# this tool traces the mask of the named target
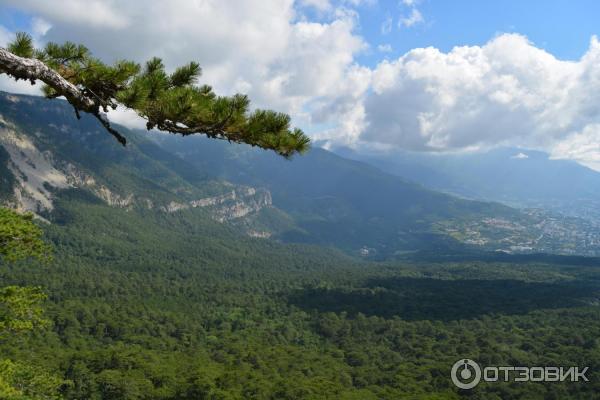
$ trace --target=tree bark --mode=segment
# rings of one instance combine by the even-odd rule
[[[109,122],[106,118],[100,111],[100,103],[82,93],[77,87],[41,61],[36,59],[20,57],[3,48],[0,48],[0,73],[5,73],[15,78],[20,79],[28,80],[34,83],[39,79],[55,90],[58,96],[64,96],[70,104],[74,107],[77,117],[80,118],[79,113],[80,110],[94,115],[100,122],[122,145],[126,145],[126,139],[121,134],[111,127]]]
[[[3,48],[0,48],[0,72],[8,74],[16,78],[29,80],[33,83],[37,80],[41,80],[61,95],[65,96],[70,103],[75,107],[80,110],[94,114],[98,113],[99,105],[91,98],[85,95],[74,85],[61,76],[60,74],[49,67],[39,60],[35,59],[20,57]]]

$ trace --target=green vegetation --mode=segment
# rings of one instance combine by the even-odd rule
[[[7,285],[22,282],[43,286],[50,295],[47,314],[52,321],[52,329],[34,333],[26,342],[16,337],[2,342],[2,353],[13,362],[53,371],[61,378],[60,394],[67,399],[359,399],[457,399],[465,395],[452,386],[449,377],[450,366],[459,358],[470,357],[486,365],[577,365],[590,367],[589,383],[482,384],[468,394],[471,399],[592,399],[598,391],[600,312],[596,306],[600,293],[600,271],[595,267],[542,264],[517,265],[479,262],[404,265],[359,263],[334,251],[309,246],[277,244],[271,241],[239,237],[234,230],[211,221],[198,210],[174,214],[119,210],[73,198],[58,202],[58,214],[69,217],[66,224],[55,223],[46,227],[46,234],[57,250],[52,265],[21,266],[5,265],[0,276]]]
[[[516,210],[490,203],[474,203],[438,194],[321,151],[279,165],[237,147],[236,164],[215,151],[212,159],[194,151],[184,154],[187,162],[132,131],[128,148],[123,149],[90,117],[75,122],[65,102],[2,94],[0,103],[3,119],[0,130],[29,144],[20,154],[7,139],[0,155],[2,199],[15,200],[14,189],[26,179],[10,166],[15,159],[35,178],[42,155],[51,155],[56,174],[88,182],[64,189],[43,185],[54,208],[39,211],[51,224],[39,224],[6,210],[4,220],[8,239],[33,235],[37,240],[5,244],[22,256],[11,258],[8,249],[0,266],[3,331],[0,340],[0,398],[26,400],[56,398],[72,400],[295,399],[594,399],[600,391],[600,272],[597,259],[526,255],[516,258],[503,254],[457,253],[455,242],[415,229],[429,223],[499,213],[518,218]],[[543,366],[589,366],[589,383],[481,384],[470,392],[461,392],[452,385],[449,372],[455,361],[467,357],[486,365]],[[212,173],[258,179],[257,186],[271,188],[276,206],[226,224],[216,223],[209,208],[198,207],[167,213],[162,207],[172,202],[183,203],[228,192],[236,187],[211,177]],[[422,249],[430,252],[406,252],[416,262],[365,262],[332,248],[251,238],[240,234],[240,227],[309,236],[305,242],[330,243],[346,250],[372,243],[380,255],[400,249]],[[101,189],[118,199],[132,199],[130,203],[111,206],[100,197]],[[20,259],[24,255],[47,254],[48,246],[53,249],[53,260]]]
[[[5,208],[0,208],[0,256],[9,261],[14,261],[31,257],[41,259],[49,257],[49,247],[41,240],[42,230],[32,222],[33,214],[27,214],[23,215]]]
[[[48,325],[49,321],[44,316],[44,310],[41,303],[47,298],[39,287],[23,287],[14,285],[0,289],[0,341],[11,342],[18,339],[22,339],[23,335]],[[13,361],[6,359],[0,359],[0,398],[19,400],[51,399],[60,398],[59,391],[64,382],[57,376],[39,367],[33,367],[27,363]],[[22,215],[4,208],[0,208],[0,254],[5,261],[10,262],[35,259],[43,261],[47,260],[49,248],[41,239],[42,230],[32,222],[32,214]]]

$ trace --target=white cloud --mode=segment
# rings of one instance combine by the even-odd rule
[[[0,74],[0,90],[12,93],[32,95],[42,95],[40,84],[33,85],[28,81],[24,81],[22,80],[16,81],[4,74]]]
[[[202,83],[211,83],[219,93],[248,93],[255,105],[291,113],[295,123],[310,133],[313,138],[340,145],[402,148],[425,151],[456,151],[507,145],[549,150],[553,157],[568,158],[600,166],[600,77],[600,45],[594,37],[585,56],[575,61],[560,60],[517,34],[499,35],[483,45],[457,47],[446,53],[432,47],[414,49],[394,60],[380,62],[374,69],[358,65],[355,57],[368,46],[355,31],[357,14],[349,9],[337,8],[319,23],[299,17],[294,0],[202,1],[174,0],[167,3],[159,0],[122,2],[104,1],[67,0],[73,7],[64,15],[44,1],[10,0],[13,6],[25,9],[35,17],[31,26],[40,41],[76,40],[85,44],[106,61],[127,58],[141,62],[155,55],[163,57],[169,69],[194,59],[203,65]],[[17,83],[2,76],[0,85],[5,89],[29,93],[39,90],[23,82]],[[135,126],[139,123],[134,116],[120,111],[110,116],[118,122]],[[0,26],[0,44],[9,40],[10,33]],[[376,50],[386,52],[392,48],[383,43]],[[118,22],[107,22],[107,17],[116,15]],[[351,0],[343,0],[331,4],[351,4]],[[417,2],[405,5],[416,10]],[[98,13],[81,12],[88,7]]]
[[[2,47],[6,47],[9,42],[13,39],[14,34],[15,33],[11,32],[1,25],[0,26],[0,46]]]
[[[28,81],[21,80],[17,81],[5,74],[0,74],[0,90],[13,93],[33,95],[41,95],[41,85],[33,85]],[[14,33],[8,30],[0,24],[0,47],[4,47],[14,39]]]
[[[95,28],[121,29],[128,25],[129,19],[124,15],[118,11],[120,4],[117,0],[89,0],[85,1],[77,0],[61,0],[60,4],[53,1],[37,0],[3,0],[4,4],[46,16],[48,20],[53,21],[84,26],[91,26]]]
[[[600,88],[600,45],[594,37],[586,54],[579,61],[564,61],[535,46],[523,36],[514,34],[503,34],[482,46],[456,47],[446,54],[434,48],[413,49],[395,61],[383,61],[374,69],[372,77],[372,94],[365,97],[365,130],[354,139],[355,143],[366,142],[423,151],[443,151],[491,147],[503,145],[515,145],[552,151],[555,156],[563,155],[577,160],[592,159],[592,154],[600,153],[600,148],[594,145],[600,140]]]
[[[411,11],[409,15],[405,17],[401,17],[398,23],[399,27],[411,27],[419,23],[420,23],[424,22],[424,18],[419,10],[415,8],[411,8]]]
[[[304,6],[312,7],[318,10],[319,11],[328,11],[332,9],[332,5],[329,0],[301,0],[300,3]]]
[[[32,21],[32,27],[31,27],[33,35],[38,36],[36,37],[43,36],[49,31],[52,26],[49,22],[45,21],[44,19],[35,17]]]
[[[146,120],[140,117],[135,111],[120,106],[115,110],[109,110],[108,115],[110,121],[114,123],[118,124],[134,129],[146,129]]]
[[[569,159],[574,160],[600,171],[600,123],[591,123],[583,128],[580,132],[576,132],[569,135],[555,145],[551,151],[551,158],[560,159]]]
[[[312,105],[324,107],[331,102],[337,102],[341,94],[352,92],[351,97],[357,89],[347,87],[355,68],[354,56],[368,46],[354,31],[357,17],[355,12],[339,5],[369,4],[373,1],[342,0],[323,22],[312,22],[298,16],[294,0],[206,0],[202,1],[174,0],[167,2],[159,0],[119,2],[115,0],[100,1],[68,0],[68,4],[57,7],[51,2],[39,0],[8,0],[12,6],[23,9],[48,25],[37,25],[44,28],[51,25],[51,29],[38,29],[46,41],[76,41],[86,45],[98,56],[107,61],[112,61],[125,58],[143,62],[153,56],[161,56],[169,69],[193,60],[200,62],[204,71],[201,82],[213,85],[218,93],[231,94],[240,91],[248,94],[256,107],[271,108],[292,114],[296,123],[302,123],[304,128],[311,130],[310,122],[320,120],[313,115]],[[327,9],[331,2],[323,0],[304,0],[304,4]]]
[[[339,85],[336,90],[336,95],[332,95],[321,101],[317,101],[314,105],[314,111],[311,116],[311,122],[315,124],[334,125],[334,127],[313,133],[312,137],[316,140],[322,140],[335,143],[354,143],[356,140],[366,128],[366,120],[365,109],[363,99],[369,88],[370,84],[372,71],[368,68],[364,67],[354,66],[348,71],[347,78],[342,85]]]
[[[351,5],[356,7],[365,5],[368,6],[372,6],[377,4],[378,2],[378,0],[344,0],[344,3]]]

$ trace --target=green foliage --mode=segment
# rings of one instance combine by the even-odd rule
[[[86,47],[69,42],[63,44],[49,43],[42,49],[34,49],[31,36],[20,32],[8,47],[9,51],[22,57],[35,58],[44,63],[78,88],[85,97],[92,100],[94,107],[81,104],[71,96],[65,96],[76,109],[91,113],[100,119],[108,130],[124,144],[126,139],[113,129],[98,112],[115,109],[119,104],[132,109],[147,120],[147,128],[187,135],[199,133],[210,137],[272,150],[285,157],[306,151],[309,145],[309,139],[301,130],[290,128],[290,116],[268,110],[250,111],[250,103],[246,95],[217,96],[209,85],[196,86],[201,70],[199,64],[193,62],[175,69],[174,73],[168,74],[161,59],[153,58],[142,68],[136,63],[124,60],[108,65],[93,57]],[[46,82],[45,95],[52,98],[64,95],[61,86]]]
[[[23,363],[17,363],[7,360],[0,360],[0,397],[4,400],[56,400],[61,399],[60,391],[68,382],[65,381],[37,367]]]
[[[0,335],[10,334],[11,335],[20,333],[47,326],[49,321],[44,318],[44,310],[42,306],[43,302],[47,297],[39,287],[29,287],[9,286],[0,289]]]
[[[23,287],[14,285],[0,288],[0,340],[10,340],[24,333],[48,326],[50,322],[44,316],[43,302],[47,297],[39,287]],[[64,384],[63,380],[41,368],[22,363],[15,363],[7,359],[1,359],[0,364],[0,398],[8,400],[48,400],[61,398],[58,389]],[[42,230],[32,222],[32,214],[22,215],[5,208],[0,208],[0,254],[5,261],[12,262],[25,259],[37,259],[41,261],[49,261],[49,247],[41,240]]]
[[[459,399],[463,396],[449,381],[450,367],[459,358],[470,357],[486,365],[590,365],[590,383],[520,384],[483,384],[470,393],[472,399],[567,399],[592,398],[598,388],[600,316],[594,301],[600,294],[600,275],[596,267],[497,264],[483,262],[405,265],[364,263],[315,247],[283,244],[241,237],[225,226],[212,222],[197,209],[169,215],[151,211],[120,210],[74,198],[58,201],[56,211],[68,216],[66,225],[55,222],[46,227],[46,235],[56,246],[55,264],[47,268],[6,267],[5,281],[44,286],[52,295],[47,306],[53,329],[33,336],[26,344],[13,343],[0,344],[0,350],[17,360],[51,370],[68,383],[60,389],[65,399],[392,399]]]
[[[30,257],[41,259],[49,257],[49,247],[41,240],[42,231],[33,221],[33,214],[21,214],[6,208],[0,207],[0,256],[4,257],[7,261],[14,261]]]
[[[550,255],[543,264],[531,258],[518,263],[499,263],[478,259],[449,263],[422,262],[418,264],[377,263],[355,260],[334,250],[306,245],[292,245],[240,236],[232,226],[216,223],[200,208],[167,213],[145,207],[111,208],[82,188],[54,192],[55,207],[43,228],[45,237],[57,251],[51,265],[28,259],[26,266],[1,260],[0,278],[14,304],[38,311],[43,296],[40,291],[13,287],[17,285],[43,286],[50,295],[45,304],[50,329],[28,331],[27,335],[2,335],[0,353],[7,361],[0,362],[0,398],[31,399],[61,397],[69,400],[136,399],[180,400],[187,399],[493,399],[594,399],[600,391],[600,310],[600,271],[592,258],[583,266],[553,263]],[[79,128],[55,132],[51,125],[69,124],[65,106],[25,97],[28,101],[2,103],[2,115],[25,131],[41,133],[30,136],[38,148],[94,174],[95,181],[118,192],[151,198],[157,205],[177,198],[198,199],[211,183],[198,177],[190,166],[135,136],[130,151],[124,152],[94,136],[98,126],[83,117]],[[589,383],[554,383],[482,384],[469,393],[459,392],[450,381],[451,364],[466,356],[486,365],[536,365],[590,366]],[[405,200],[389,227],[419,212],[410,210],[411,200],[435,210],[445,199],[412,188],[347,162],[319,182],[344,182],[348,203],[359,203],[360,190],[350,191],[350,183],[385,178],[389,189],[379,192],[372,185],[367,195],[382,195],[358,213],[400,206],[396,199]],[[268,162],[262,173],[273,175],[276,183],[302,187],[301,192],[323,199],[313,181],[288,179]],[[326,200],[314,203],[314,216],[333,219],[348,207],[322,207]],[[273,208],[258,221],[273,226],[273,222],[292,225]],[[330,228],[331,237],[361,230],[357,223]],[[319,159],[304,158],[315,174],[325,174]],[[291,191],[287,200],[291,207],[299,204],[299,191]],[[473,211],[459,200],[449,212]],[[406,192],[386,191],[396,187],[406,188]],[[330,157],[325,152],[315,152],[315,157]],[[244,165],[238,171],[255,173]],[[41,314],[26,312],[24,318]],[[157,61],[149,69],[161,68]]]
[[[34,50],[33,41],[31,36],[23,32],[18,32],[16,35],[15,40],[8,45],[8,50],[17,55],[23,57],[30,58],[34,56]]]

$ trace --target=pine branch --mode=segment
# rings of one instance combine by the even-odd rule
[[[121,135],[118,131],[111,127],[110,123],[106,117],[106,114],[96,113],[92,115],[94,115],[111,135],[113,135],[121,145],[125,146],[127,142],[125,137]]]
[[[9,50],[0,48],[0,73],[5,73],[16,79],[26,79],[33,83],[39,80],[45,83],[44,91],[47,97],[54,98],[64,96],[73,107],[78,119],[80,111],[92,114],[121,144],[126,145],[126,138],[112,127],[104,113],[120,105],[133,110],[147,121],[147,127],[181,135],[202,134],[210,137],[272,150],[285,157],[308,150],[309,140],[300,129],[291,129],[289,116],[271,111],[259,110],[249,114],[249,99],[243,95],[228,97],[217,96],[209,85],[195,86],[201,71],[199,64],[193,62],[178,68],[170,75],[166,73],[162,60],[158,58],[149,59],[142,71],[139,65],[130,61],[120,61],[110,67],[91,56],[87,48],[70,42],[60,45],[51,42],[42,50],[34,49],[31,37],[25,34],[18,34],[14,42],[9,45]]]
[[[55,91],[61,95],[66,97],[70,103],[79,109],[86,112],[90,112],[95,110],[97,106],[93,99],[86,96],[73,84],[64,78],[56,71],[52,69],[42,62],[36,59],[27,58],[18,56],[3,48],[0,48],[0,69],[18,80],[20,79],[34,81],[41,80]]]

